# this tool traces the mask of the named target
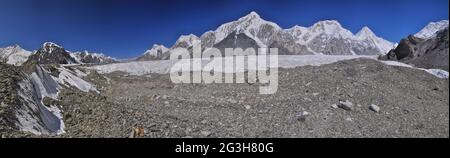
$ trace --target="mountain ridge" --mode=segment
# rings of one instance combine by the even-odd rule
[[[198,40],[202,42],[202,48],[213,47],[224,40],[232,37],[226,38],[231,34],[235,35],[244,34],[242,37],[248,37],[256,43],[253,47],[260,47],[277,46],[277,48],[284,50],[285,54],[300,54],[320,54],[318,53],[333,55],[377,55],[384,54],[395,46],[395,44],[375,35],[375,33],[366,26],[361,29],[356,35],[346,29],[336,20],[327,20],[319,21],[311,26],[307,27],[296,25],[290,28],[286,29],[281,28],[278,24],[263,19],[260,15],[255,12],[250,13],[234,21],[228,22],[221,25],[215,30],[206,31],[199,37],[192,34],[181,36],[170,49],[178,47],[189,48],[193,46],[193,41]],[[153,58],[150,60],[157,60],[163,58]],[[145,52],[153,51],[151,48]],[[163,52],[170,53],[170,50]],[[227,47],[234,48],[231,45]]]

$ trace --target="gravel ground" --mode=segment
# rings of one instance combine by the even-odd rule
[[[306,66],[293,69],[282,69],[279,73],[279,91],[273,95],[259,95],[259,84],[172,84],[169,75],[153,74],[145,76],[134,76],[116,72],[103,76],[92,72],[86,79],[97,85],[100,93],[85,93],[67,89],[59,93],[66,126],[66,134],[50,137],[129,137],[134,128],[144,130],[143,137],[246,137],[385,137],[449,137],[449,80],[437,78],[423,71],[402,67],[389,66],[370,59],[354,59],[316,67]],[[353,105],[349,111],[344,104],[339,104],[340,100],[349,102]]]

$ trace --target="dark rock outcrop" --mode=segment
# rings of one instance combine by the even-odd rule
[[[378,59],[385,60],[393,60],[402,62],[413,65],[417,67],[431,69],[431,68],[442,69],[448,71],[449,69],[449,31],[448,27],[438,32],[437,32],[435,36],[431,38],[426,40],[419,38],[415,37],[411,35],[404,39],[402,39],[397,47],[389,52],[384,56],[382,56]]]
[[[25,65],[32,64],[70,64],[77,63],[77,61],[70,55],[68,51],[67,51],[62,47],[50,42],[47,42],[43,44],[43,45],[37,52],[31,55],[25,63]]]
[[[113,58],[112,58],[108,56],[103,55],[105,54],[89,53],[88,51],[85,51],[81,52],[76,52],[72,54],[79,60],[78,62],[86,64],[104,64],[117,63],[118,61]]]

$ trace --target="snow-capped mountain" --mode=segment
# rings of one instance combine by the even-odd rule
[[[183,48],[187,48],[191,47],[194,43],[195,40],[199,40],[199,37],[196,36],[192,34],[188,35],[184,35],[180,36],[180,37],[175,43],[172,47],[172,48],[176,48],[180,47]]]
[[[64,49],[64,48],[54,43],[50,42],[45,42],[40,49],[30,56],[29,57],[26,63],[49,64],[74,64],[78,63],[75,58],[72,57],[69,52]]]
[[[379,50],[385,53],[389,51],[396,45],[386,40],[375,35],[375,34],[371,29],[366,26],[362,28],[356,35],[357,38],[368,43],[368,44],[372,44],[378,48],[378,50]]]
[[[318,22],[311,26],[307,28],[305,27],[295,26],[292,28],[285,30],[292,34],[295,38],[297,43],[305,45],[311,50],[316,53],[320,53],[330,55],[372,55],[383,54],[385,53],[394,47],[394,44],[388,41],[376,36],[367,26],[362,28],[359,32],[355,35],[350,31],[342,27],[338,21],[332,20],[327,20]]]
[[[236,21],[231,22],[221,25],[218,29],[214,31],[210,31],[204,34],[201,39],[206,39],[206,43],[202,41],[202,45],[205,47],[210,47],[212,46],[220,49],[227,48],[241,48],[245,49],[250,47],[254,48],[267,47],[275,47],[279,48],[279,54],[312,54],[312,51],[310,51],[304,46],[300,44],[295,42],[295,37],[291,34],[283,29],[275,23],[263,19],[255,12],[251,12],[251,13],[241,18]]]
[[[28,58],[32,53],[22,48],[18,45],[12,45],[14,46],[9,46],[4,48],[0,48],[0,62],[5,62],[5,63],[13,65],[18,66],[22,65]]]
[[[85,50],[85,51],[70,53],[70,55],[78,62],[76,63],[85,64],[106,64],[119,62],[114,58],[110,57],[100,53],[91,53]]]
[[[442,21],[435,22],[431,22],[420,31],[413,36],[424,39],[428,39],[434,36],[439,31],[444,29],[448,27],[449,21],[447,20],[440,20]]]
[[[394,47],[394,44],[377,36],[367,27],[362,28],[362,30],[355,35],[350,31],[342,27],[340,23],[334,20],[327,20],[318,22],[309,27],[295,26],[285,30],[275,23],[262,19],[256,12],[252,12],[247,15],[235,21],[226,23],[220,26],[214,31],[208,31],[199,37],[193,35],[181,36],[171,48],[171,49],[179,47],[188,48],[192,46],[194,40],[200,40],[203,48],[214,47],[221,50],[224,48],[241,48],[245,49],[250,47],[255,48],[265,47],[278,48],[280,54],[298,55],[313,54],[340,55],[376,55],[385,54]]]
[[[258,44],[258,45],[262,47],[267,46],[271,37],[278,31],[282,30],[278,25],[272,22],[267,21],[263,19],[255,12],[251,12],[251,13],[241,18],[236,21],[230,22],[222,25],[214,32],[215,38],[215,43],[218,43],[224,39],[229,35],[235,31],[237,35],[242,33],[251,38],[255,40]]]
[[[163,45],[154,44],[152,48],[148,50],[141,56],[136,59],[136,60],[140,61],[155,60],[159,60],[164,58],[165,56],[166,58],[166,53],[168,53],[169,49]],[[189,47],[192,46],[191,44]]]
[[[73,52],[73,53],[65,49],[57,44],[50,42],[45,42],[40,49],[28,57],[27,63],[48,64],[105,64],[118,62],[118,60],[103,54],[95,53],[91,53],[87,51]]]

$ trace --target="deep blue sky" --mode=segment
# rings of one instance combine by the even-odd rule
[[[104,53],[113,57],[124,58],[134,57],[139,55],[156,43],[160,43],[170,47],[180,35],[192,33],[199,36],[206,31],[215,29],[221,24],[238,19],[252,11],[259,13],[264,19],[275,22],[285,29],[294,25],[309,26],[320,20],[331,19],[337,20],[346,28],[355,33],[367,24],[377,35],[395,43],[407,35],[416,33],[429,22],[448,19],[449,6],[449,0],[291,0],[154,0],[17,0],[0,0],[0,47],[11,45],[16,43],[29,50],[34,50],[39,48],[43,42],[48,41],[56,42],[69,50],[87,50]]]

